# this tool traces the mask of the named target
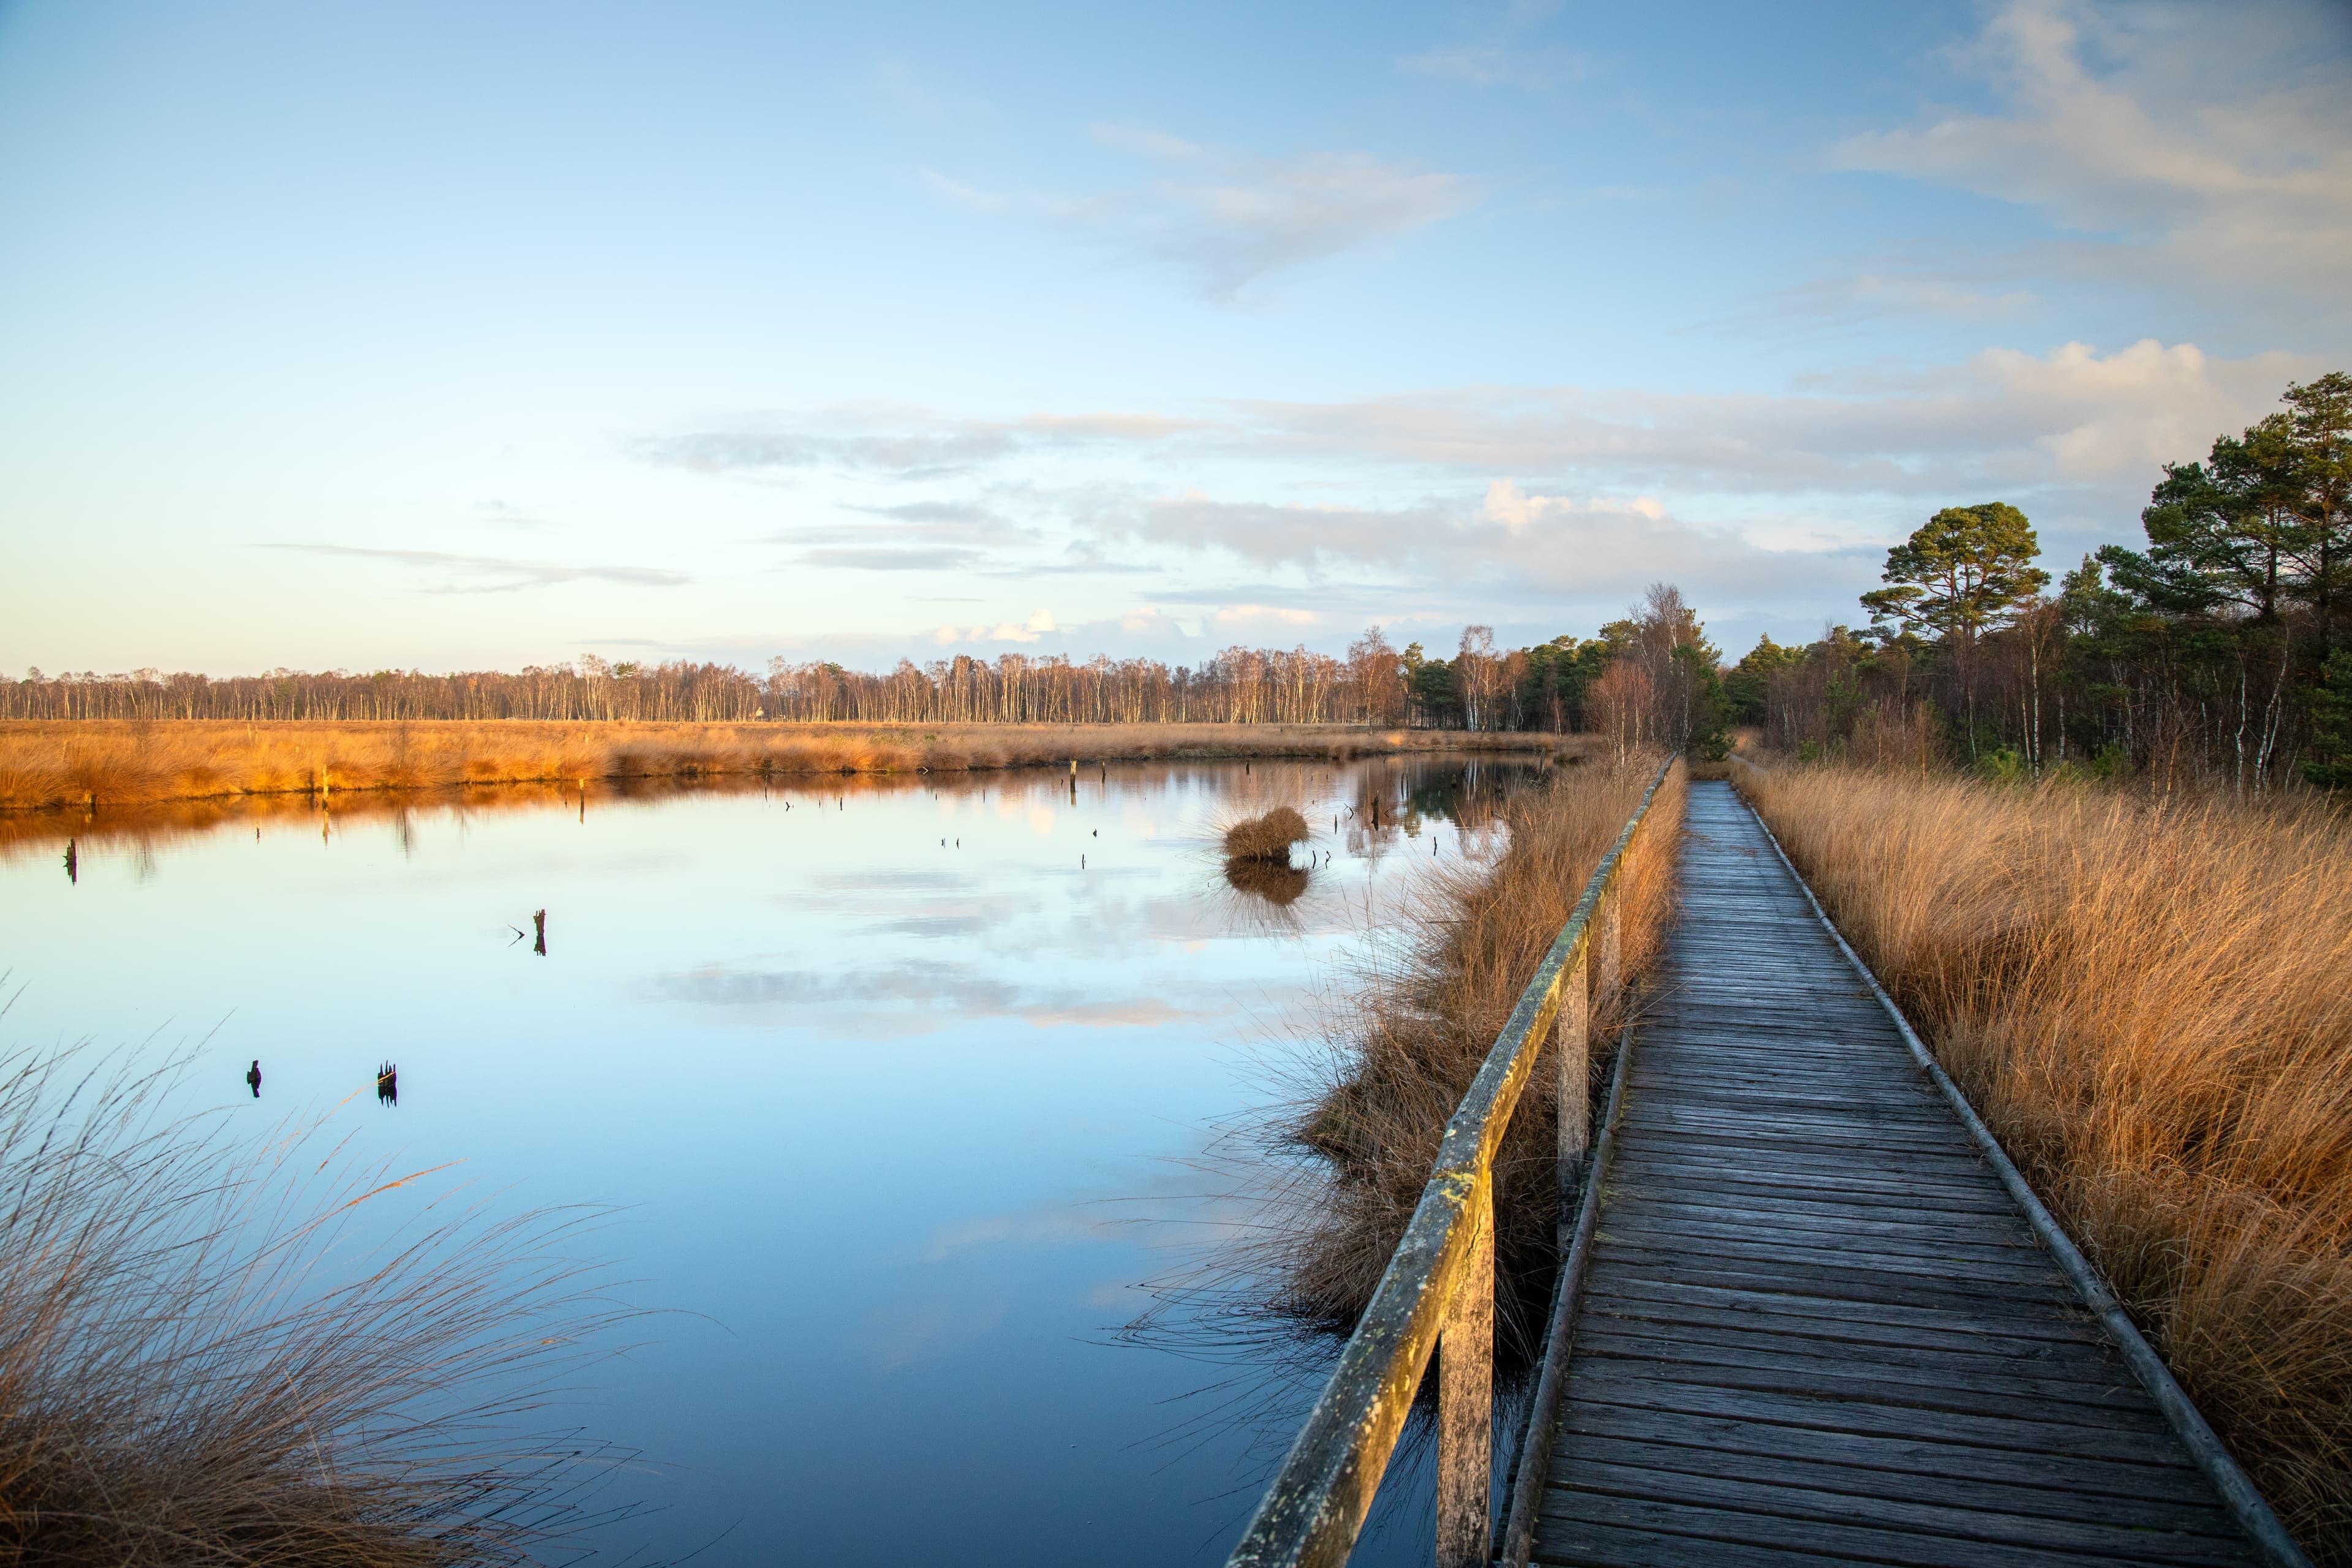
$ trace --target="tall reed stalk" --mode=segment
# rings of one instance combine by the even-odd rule
[[[2210,1418],[2317,1561],[2352,1565],[2352,823],[2317,803],[2252,810],[2219,799],[2157,801],[2057,784],[2038,789],[1836,769],[1741,773],[1745,788],[1846,933],[1911,1016],[2052,1209],[2095,1258]]]
[[[516,1430],[612,1319],[564,1251],[583,1216],[542,1215],[502,1221],[417,1194],[414,1178],[357,1168],[313,1131],[241,1151],[220,1120],[171,1118],[163,1110],[173,1074],[132,1072],[121,1059],[17,1051],[0,1054],[0,1561],[63,1565],[265,1564],[274,1568],[366,1568],[523,1563],[582,1518],[599,1451],[575,1439],[525,1441]],[[376,1210],[407,1199],[420,1211],[386,1228]]]

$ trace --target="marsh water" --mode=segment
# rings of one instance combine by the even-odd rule
[[[193,1052],[186,1092],[226,1105],[257,1139],[292,1115],[328,1114],[359,1153],[423,1168],[448,1162],[496,1206],[615,1205],[586,1245],[654,1315],[629,1327],[635,1349],[592,1367],[572,1421],[641,1457],[606,1489],[644,1510],[594,1537],[601,1556],[732,1564],[816,1562],[1192,1564],[1222,1562],[1311,1391],[1315,1345],[1163,1315],[1150,1332],[1124,1332],[1240,1218],[1222,1154],[1295,1089],[1323,988],[1405,907],[1431,868],[1499,847],[1492,806],[1518,771],[1486,760],[1130,765],[666,794],[478,791],[328,813],[308,800],[140,820],[14,820],[0,851],[0,966],[16,998],[0,1028],[14,1047],[90,1040]],[[1287,874],[1231,878],[1215,847],[1223,824],[1278,803],[1297,805],[1317,832]],[[1405,1459],[1359,1563],[1426,1561],[1425,1481]],[[396,1105],[373,1092],[382,1061],[398,1064]]]

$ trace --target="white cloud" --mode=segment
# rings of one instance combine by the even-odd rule
[[[1024,622],[1001,622],[992,626],[982,623],[961,629],[952,624],[941,624],[931,635],[930,641],[942,647],[959,643],[1010,643],[1023,645],[1035,644],[1044,637],[1062,631],[1051,611],[1042,607],[1033,612]]]
[[[2001,113],[1942,112],[1913,126],[1852,137],[1831,150],[1837,165],[1927,179],[2037,208],[2064,228],[2142,241],[2180,262],[2242,287],[2256,278],[2299,289],[2315,303],[2340,309],[2344,258],[2352,243],[2352,115],[2347,115],[2342,8],[2332,5],[2279,5],[2127,10],[2054,0],[2027,0],[1999,12],[1959,62],[2000,95]]]
[[[1398,63],[1407,72],[1481,87],[1502,85],[1540,93],[1584,78],[1590,66],[1581,55],[1552,47],[1515,47],[1482,43],[1435,49],[1405,58]]]
[[[1272,274],[1385,241],[1465,210],[1476,200],[1476,186],[1462,176],[1353,152],[1308,152],[1277,159],[1187,141],[1148,128],[1105,125],[1091,130],[1098,143],[1160,163],[1168,173],[1138,187],[1090,195],[1014,195],[991,192],[928,170],[924,176],[942,199],[969,210],[1024,216],[1181,269],[1211,299],[1229,299]]]
[[[1550,519],[1561,517],[1578,509],[1578,503],[1569,498],[1521,492],[1516,481],[1508,478],[1495,480],[1489,485],[1482,510],[1484,516],[1516,533]],[[1627,502],[1585,502],[1584,510],[1626,510],[1655,521],[1664,518],[1663,505],[1654,497],[1639,496]]]
[[[1672,394],[1577,388],[1472,388],[1342,403],[1255,403],[1238,407],[1233,439],[1260,453],[1328,458],[1344,455],[1454,470],[1571,474],[1593,489],[1755,496],[1917,496],[2074,482],[2153,483],[2158,461],[2200,456],[2214,436],[2241,427],[2272,408],[2289,380],[2324,368],[2311,357],[2273,353],[2233,360],[2147,340],[2109,353],[2073,342],[2039,355],[2011,348],[1991,348],[1965,362],[1898,375],[1845,374],[1779,394]]]
[[[856,405],[790,415],[751,416],[700,429],[679,432],[641,442],[639,451],[653,462],[709,473],[817,468],[880,474],[901,479],[928,479],[957,475],[1015,456],[1101,447],[1129,448],[1166,441],[1208,426],[1204,421],[1149,413],[1105,411],[1066,415],[1042,413],[1012,419],[954,419],[925,410],[888,405]]]
[[[637,587],[677,587],[692,581],[686,574],[659,568],[623,565],[570,565],[510,558],[425,550],[365,547],[315,543],[270,542],[258,546],[265,549],[391,563],[436,574],[444,580],[423,592],[454,595],[503,593],[582,582],[598,582]]]

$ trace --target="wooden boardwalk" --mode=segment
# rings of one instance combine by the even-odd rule
[[[2252,1563],[2261,1561],[2158,1406],[2048,1254],[1755,822],[1727,784],[1693,784],[1681,856],[1682,905],[1639,1035],[1574,1331],[1532,1560],[1555,1564],[1769,1565],[1835,1562],[1907,1564]]]

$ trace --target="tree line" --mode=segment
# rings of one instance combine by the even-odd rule
[[[1137,724],[1183,722],[1326,724],[1568,731],[1615,724],[1631,739],[1670,739],[1686,726],[1687,687],[1717,657],[1677,594],[1660,588],[1662,610],[1643,611],[1586,640],[1566,635],[1529,649],[1496,650],[1490,626],[1467,627],[1453,658],[1431,657],[1415,642],[1400,652],[1376,626],[1338,657],[1304,649],[1229,647],[1196,668],[1152,660],[1008,653],[992,660],[962,655],[876,674],[825,661],[771,660],[762,674],[723,663],[607,661],[595,656],[515,671],[292,671],[222,679],[148,668],[112,674],[29,671],[22,681],[0,681],[0,718],[39,720],[754,721]],[[1679,618],[1643,631],[1660,613]]]
[[[2141,773],[2162,788],[2198,780],[2255,797],[2295,780],[2352,787],[2352,376],[2335,372],[2285,391],[2282,408],[2235,437],[2218,437],[2204,459],[2167,465],[2141,515],[2142,548],[2105,545],[2052,584],[2028,517],[2006,501],[1945,508],[1887,554],[1881,587],[1861,596],[1867,626],[1835,626],[1806,647],[1780,647],[1766,637],[1725,675],[1730,713],[1789,751],[1919,767],[1944,757],[1996,775]]]

